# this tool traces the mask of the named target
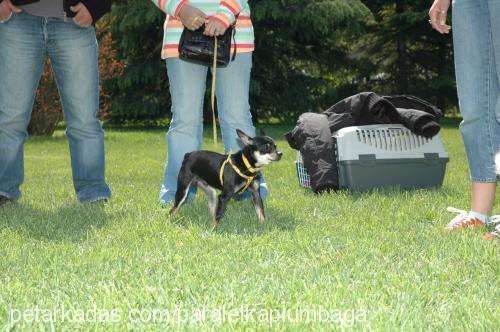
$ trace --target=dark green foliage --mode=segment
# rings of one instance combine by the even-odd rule
[[[125,120],[146,120],[162,118],[166,115],[170,104],[165,63],[160,59],[161,45],[163,34],[163,23],[166,16],[149,1],[120,0],[114,2],[112,14],[116,19],[112,27],[113,38],[117,43],[117,55],[120,60],[125,60],[126,67],[123,76],[104,82],[104,89],[111,91],[113,108],[110,112],[110,121],[115,122],[121,122]]]
[[[332,71],[342,62],[346,55],[346,47],[337,41],[344,34],[346,29],[356,26],[360,27],[363,20],[370,16],[369,10],[359,1],[343,0],[323,1],[311,0],[307,1],[287,0],[282,1],[270,0],[251,1],[252,12],[256,33],[256,48],[252,78],[251,101],[254,115],[262,120],[277,119],[287,122],[306,110],[319,110],[337,97],[336,86],[340,83]],[[170,103],[165,65],[160,59],[164,14],[149,1],[120,0],[115,2],[112,13],[116,20],[113,26],[113,36],[118,42],[118,57],[127,63],[123,76],[105,83],[103,87],[111,92],[113,108],[110,112],[110,119],[114,121],[154,119],[165,117],[169,111]]]
[[[358,88],[362,90],[370,90],[386,94],[412,94],[426,99],[444,109],[456,107],[457,102],[454,78],[453,57],[451,42],[451,36],[445,36],[434,31],[428,23],[428,12],[431,2],[425,1],[410,1],[400,0],[394,1],[366,1],[367,5],[374,14],[375,20],[368,23],[366,27],[367,34],[356,40],[351,57]]]
[[[251,4],[256,40],[250,97],[254,118],[262,122],[276,121],[293,123],[299,114],[309,111],[322,111],[343,98],[361,91],[373,91],[383,94],[409,93],[431,101],[443,108],[456,107],[456,97],[450,36],[443,36],[433,31],[427,23],[427,13],[430,3],[426,1],[417,2],[380,0],[370,1],[348,0],[252,0]],[[117,123],[126,120],[152,120],[170,117],[170,99],[165,65],[160,56],[165,15],[149,1],[117,0],[114,5],[112,15],[116,19],[112,29],[114,38],[118,43],[118,57],[126,63],[124,74],[118,78],[104,82],[104,88],[111,93],[113,106],[109,118]]]
[[[261,120],[275,119],[293,123],[299,114],[308,111],[320,111],[338,99],[337,87],[345,81],[335,74],[340,73],[348,51],[348,44],[344,41],[345,36],[359,30],[364,22],[371,17],[369,10],[359,1],[317,1],[313,0],[305,1],[290,0],[278,1],[257,0],[252,2],[253,17],[256,35],[256,47],[253,74],[251,100],[253,108]]]

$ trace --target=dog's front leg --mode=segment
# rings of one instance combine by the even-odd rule
[[[259,189],[260,183],[258,180],[254,180],[251,185],[249,189],[251,192],[252,196],[252,200],[255,207],[256,213],[260,223],[264,223],[265,219],[264,208],[262,200]]]

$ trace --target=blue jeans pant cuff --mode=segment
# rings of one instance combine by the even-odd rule
[[[100,200],[108,200],[112,197],[110,192],[98,192],[96,193],[90,193],[78,195],[78,201],[82,203],[89,203],[94,202]]]

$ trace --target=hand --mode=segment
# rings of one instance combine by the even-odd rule
[[[446,24],[447,13],[450,6],[450,0],[435,0],[429,11],[429,15],[430,21],[429,21],[434,29],[442,34],[448,34],[452,27]]]
[[[222,35],[226,32],[227,28],[223,23],[218,20],[213,18],[210,18],[205,21],[205,29],[204,34],[210,36],[218,36]]]
[[[75,13],[76,14],[74,18],[73,19],[75,23],[81,27],[86,28],[90,27],[93,22],[93,19],[90,13],[84,4],[80,2],[76,5],[70,7],[71,11]]]
[[[205,22],[206,15],[199,9],[188,4],[185,4],[179,12],[179,17],[183,25],[187,28],[194,31],[200,28]]]
[[[0,22],[2,23],[6,21],[11,17],[13,11],[14,12],[19,13],[23,10],[22,9],[18,7],[13,5],[10,0],[4,0],[0,5]]]

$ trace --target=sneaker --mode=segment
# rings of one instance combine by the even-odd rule
[[[451,230],[456,230],[468,227],[486,227],[485,222],[478,218],[470,215],[468,212],[451,207],[448,207],[448,212],[454,213],[458,213],[458,215],[454,217],[451,221],[447,226],[446,229]]]
[[[0,195],[0,207],[1,207],[8,204],[13,203],[14,203],[14,200],[9,198],[5,196]]]
[[[500,240],[500,215],[496,215],[491,217],[491,223],[493,224],[498,223],[495,228],[493,232],[483,235],[483,238],[489,240],[491,240],[495,238],[499,238]]]
[[[108,201],[108,199],[106,198],[99,198],[85,202],[82,203],[82,204],[90,206],[96,206],[103,207],[107,205]]]

